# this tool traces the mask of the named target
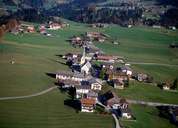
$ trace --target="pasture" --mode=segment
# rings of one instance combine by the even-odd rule
[[[46,73],[52,73],[61,70],[69,70],[62,59],[57,56],[69,52],[81,52],[81,49],[77,48],[72,48],[66,40],[73,35],[79,35],[89,31],[100,31],[110,35],[111,37],[116,38],[120,41],[121,45],[115,45],[108,42],[95,44],[105,52],[105,53],[119,55],[125,57],[127,61],[136,62],[150,62],[171,64],[178,65],[178,52],[175,48],[174,50],[168,48],[169,43],[173,41],[178,41],[177,32],[165,30],[157,30],[150,28],[141,27],[128,29],[113,25],[107,28],[97,30],[90,28],[85,24],[70,22],[70,27],[57,31],[49,31],[54,37],[47,37],[37,33],[20,35],[6,34],[0,46],[0,97],[28,95],[42,91],[54,85],[55,79],[46,75]],[[64,100],[69,99],[68,95],[63,93],[58,90],[54,90],[46,94],[36,97],[24,99],[4,101],[0,101],[0,127],[7,128],[29,128],[33,127],[46,128],[105,128],[114,127],[114,122],[110,115],[103,115],[82,113],[78,113],[71,107],[64,105]],[[178,93],[164,92],[157,87],[136,83],[132,83],[128,89],[121,91],[117,91],[119,96],[120,95],[124,97],[144,100],[149,101],[154,101],[172,103],[177,103]],[[152,116],[148,113],[153,112],[157,113],[156,109],[152,108],[133,106],[133,110],[138,121],[136,123],[124,122],[123,120],[123,124],[130,127],[147,127],[144,120],[151,118],[149,121],[150,122],[149,127],[159,127],[156,122],[159,121],[163,123],[160,127],[165,126],[174,127],[167,121],[154,115]],[[135,70],[150,73],[156,80],[173,79],[178,73],[178,67],[171,67],[143,65],[131,65]],[[14,64],[10,63],[12,59],[16,60]]]

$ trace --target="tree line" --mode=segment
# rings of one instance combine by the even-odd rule
[[[0,40],[1,40],[5,33],[15,28],[16,28],[19,23],[16,19],[9,19],[7,22],[7,23],[1,25],[0,28]]]

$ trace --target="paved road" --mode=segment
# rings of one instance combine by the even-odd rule
[[[51,87],[47,89],[37,93],[29,95],[23,96],[7,97],[0,97],[0,101],[4,100],[8,100],[19,99],[29,98],[39,96],[49,92],[53,90],[53,89],[57,89],[57,86],[52,86],[54,87]]]
[[[171,106],[178,107],[178,104],[171,104],[156,102],[150,102],[135,100],[130,100],[128,99],[127,101],[132,104],[138,104],[142,105],[155,106]]]
[[[37,93],[29,95],[23,96],[6,97],[0,97],[0,101],[5,100],[6,100],[21,99],[34,97],[42,95],[51,91],[58,88],[57,86],[52,86],[54,87],[51,87],[47,89]],[[178,104],[171,104],[156,102],[149,102],[138,100],[133,100],[127,99],[128,102],[132,104],[138,104],[152,106],[173,106],[178,107]],[[102,102],[97,101],[97,105],[98,103],[99,105],[104,107],[105,109],[109,111],[111,109],[109,108],[101,103]]]
[[[139,62],[126,62],[130,64],[144,65],[152,65],[163,66],[174,67],[178,67],[178,65],[168,64],[157,63],[153,63]]]
[[[113,119],[114,117],[115,123],[115,128],[121,128],[120,125],[119,121],[115,114],[112,114]]]
[[[121,128],[120,125],[119,121],[115,114],[112,114],[113,119],[114,117],[115,124],[115,128]],[[109,112],[111,111],[111,108],[106,106],[100,102],[98,101],[97,100],[97,104],[105,108],[106,111]]]

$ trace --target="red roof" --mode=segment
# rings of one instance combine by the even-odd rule
[[[94,105],[96,103],[94,99],[84,98],[82,99],[81,100],[81,104],[90,105]]]
[[[109,55],[99,55],[98,54],[97,59],[102,60],[110,60],[114,59],[114,57]]]

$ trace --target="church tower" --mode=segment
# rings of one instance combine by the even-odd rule
[[[86,57],[85,48],[87,47],[84,46],[83,54],[81,58],[80,65],[83,65],[86,61]]]

